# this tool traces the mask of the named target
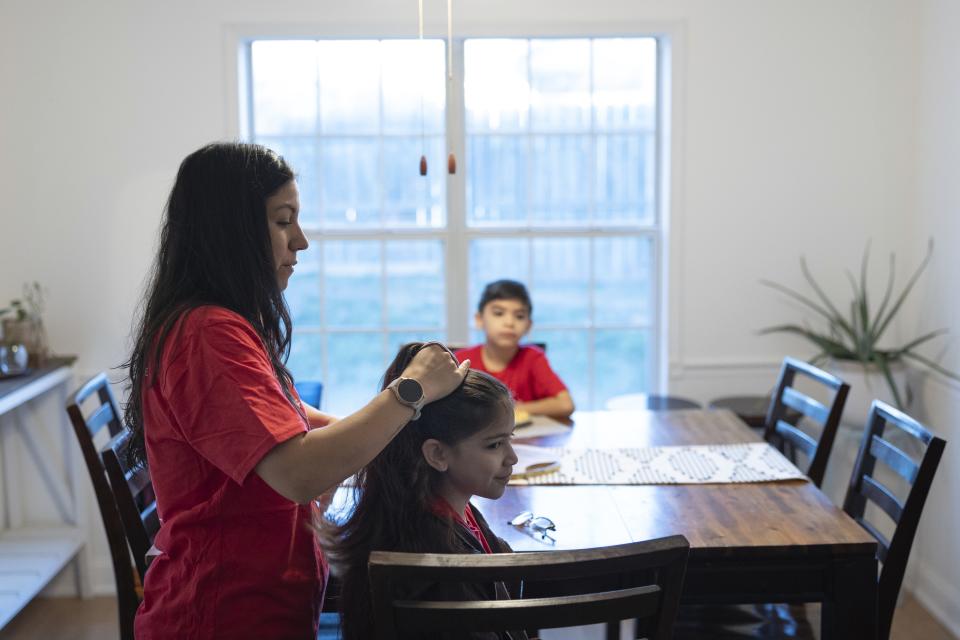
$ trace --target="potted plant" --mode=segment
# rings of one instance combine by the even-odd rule
[[[43,365],[48,354],[47,338],[42,319],[42,314],[45,308],[45,292],[38,281],[24,285],[22,298],[12,300],[9,307],[0,311],[0,316],[13,313],[13,317],[2,318],[2,338],[5,343],[12,344],[23,344],[30,356],[29,365],[35,367]]]
[[[783,324],[762,329],[760,334],[781,333],[795,334],[813,343],[818,352],[809,362],[824,365],[852,385],[844,416],[851,422],[864,424],[872,398],[884,399],[902,409],[908,408],[912,396],[906,382],[906,361],[935,371],[954,380],[960,380],[960,376],[917,352],[919,346],[945,333],[947,329],[939,329],[919,336],[899,346],[892,347],[884,340],[888,328],[931,259],[933,246],[931,240],[925,257],[898,294],[894,295],[895,256],[891,253],[888,279],[879,305],[874,308],[867,286],[867,274],[870,250],[869,243],[862,257],[859,280],[848,270],[847,275],[852,288],[852,297],[846,314],[827,296],[812,275],[804,257],[800,259],[801,271],[815,296],[808,296],[768,279],[760,282],[799,302],[818,315],[825,324],[822,328],[813,328],[806,324]]]

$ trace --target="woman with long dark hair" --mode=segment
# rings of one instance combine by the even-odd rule
[[[468,502],[476,495],[495,500],[502,496],[517,459],[510,442],[514,428],[513,403],[509,389],[490,375],[470,369],[461,385],[447,396],[424,408],[421,416],[402,431],[386,448],[357,474],[353,511],[341,525],[321,519],[318,532],[336,573],[341,579],[340,604],[343,640],[365,640],[375,637],[375,624],[371,609],[367,564],[372,550],[430,553],[502,553],[511,551],[507,543],[493,534],[480,512]],[[409,596],[433,600],[507,599],[511,593],[502,582],[483,584],[433,584],[409,585]],[[422,353],[423,343],[412,343],[403,347],[384,375],[384,387]],[[441,636],[489,640],[527,640],[523,631],[505,633],[447,634]]]
[[[312,501],[371,461],[424,405],[445,396],[462,382],[467,370],[437,344],[418,353],[383,392],[357,412],[339,421],[299,401],[285,363],[290,347],[291,321],[283,294],[299,253],[309,245],[298,223],[299,197],[293,171],[281,157],[262,146],[247,144],[211,144],[191,154],[182,162],[167,204],[158,251],[128,362],[130,393],[124,417],[133,434],[132,458],[149,464],[162,524],[154,543],[157,554],[145,578],[144,599],[136,619],[136,638],[314,638],[326,575],[325,561],[309,530]]]

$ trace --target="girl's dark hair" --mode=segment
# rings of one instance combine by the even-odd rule
[[[482,293],[477,309],[479,313],[482,313],[486,305],[496,300],[516,300],[523,304],[527,307],[528,314],[532,315],[533,306],[531,298],[525,285],[518,281],[507,279],[501,279],[487,284]]]
[[[462,384],[449,395],[424,407],[419,419],[408,424],[377,457],[357,473],[353,502],[355,508],[347,520],[339,525],[324,521],[320,523],[319,532],[325,553],[342,581],[340,597],[343,640],[363,640],[374,637],[367,570],[369,555],[372,550],[420,552],[456,552],[453,522],[435,515],[431,508],[441,474],[428,465],[420,451],[424,440],[434,438],[448,445],[454,445],[487,427],[506,412],[512,413],[512,399],[509,391],[501,382],[482,372],[469,370]],[[385,373],[382,388],[399,376],[424,344],[412,343],[403,347]]]
[[[276,376],[291,403],[299,410],[289,391],[293,378],[284,365],[290,346],[291,322],[289,312],[277,282],[266,214],[266,199],[294,178],[294,173],[281,156],[260,145],[236,143],[218,143],[205,146],[186,157],[181,164],[167,203],[156,257],[146,290],[141,313],[135,323],[132,354],[124,366],[129,372],[129,396],[124,418],[132,434],[130,452],[131,462],[146,463],[142,394],[155,381],[165,341],[176,322],[198,306],[216,305],[238,313],[249,322],[262,339]]]

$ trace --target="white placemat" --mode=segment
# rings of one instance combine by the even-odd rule
[[[531,422],[527,425],[515,427],[514,438],[533,438],[546,436],[567,434],[572,430],[572,426],[564,424],[546,416],[535,415],[531,417]]]
[[[805,479],[805,475],[778,451],[766,443],[744,443],[740,444],[603,449],[572,449],[556,447],[530,447],[529,457],[540,460],[552,458],[560,461],[559,468],[555,471],[529,477],[514,477],[509,484],[524,485],[581,485],[598,484],[617,485],[737,483]],[[524,468],[522,459],[515,468],[519,470]]]

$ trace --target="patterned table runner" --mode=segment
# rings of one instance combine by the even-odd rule
[[[525,469],[532,463],[542,463],[548,460],[559,461],[559,467],[546,473],[515,476],[509,482],[515,485],[583,485],[596,484],[619,485],[737,483],[805,479],[805,475],[779,452],[768,444],[760,443],[604,449],[572,449],[557,447],[524,447],[518,452],[519,462],[514,468],[518,471]]]

